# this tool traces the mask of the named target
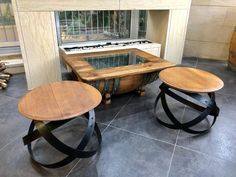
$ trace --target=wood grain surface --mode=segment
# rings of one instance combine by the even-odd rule
[[[35,120],[48,121],[55,121],[73,118],[73,117],[81,115],[96,107],[101,101],[101,96],[100,92],[93,87],[87,84],[81,82],[69,81],[64,81],[60,82],[56,82],[36,88],[26,94],[19,102],[18,107],[20,113],[27,118]]]
[[[101,52],[88,53],[84,54],[79,54],[67,55],[63,54],[62,56],[67,65],[72,68],[73,72],[77,75],[77,77],[83,80],[84,81],[92,81],[104,79],[118,78],[128,76],[147,73],[158,71],[162,71],[161,70],[166,68],[175,66],[175,64],[168,61],[155,56],[146,52],[142,51],[138,49],[126,49],[122,50],[117,50]],[[91,66],[88,62],[83,59],[87,57],[109,56],[113,55],[129,53],[129,52],[133,54],[141,57],[145,59],[146,62],[142,64],[136,64],[130,65],[111,68],[108,68],[97,70]]]
[[[222,80],[216,76],[210,73],[209,72],[194,68],[186,67],[172,67],[174,68],[169,68],[164,70],[160,72],[159,76],[162,81],[166,84],[170,86],[179,90],[195,93],[208,93],[217,91],[221,89],[224,85],[224,84]]]

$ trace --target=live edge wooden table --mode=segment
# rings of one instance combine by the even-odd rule
[[[101,140],[101,134],[99,129],[95,121],[95,116],[94,109],[101,101],[101,96],[100,92],[93,87],[87,84],[81,82],[69,81],[62,81],[53,83],[39,87],[27,93],[20,101],[18,105],[19,112],[24,116],[32,120],[31,124],[29,128],[28,133],[23,139],[24,144],[28,146],[28,150],[33,161],[45,167],[50,168],[55,168],[63,166],[71,162],[76,158],[87,158],[93,156],[97,151],[100,146]],[[73,148],[65,144],[53,135],[52,131],[73,119],[82,115],[88,120],[88,125],[85,131],[84,136],[78,145],[77,148]],[[38,161],[35,157],[32,150],[31,142],[39,138],[42,137],[51,145],[56,149],[61,152],[67,155],[64,159],[58,162],[50,164],[45,164]],[[91,151],[84,151],[93,133],[95,133],[98,139],[98,147]],[[48,123],[43,123],[46,121]]]
[[[157,96],[155,104],[155,110],[156,114],[157,105],[160,99],[161,99],[162,106],[171,123],[167,123],[162,120],[157,116],[157,119],[159,123],[169,128],[176,129],[181,129],[189,133],[196,134],[205,133],[209,131],[214,124],[219,113],[219,109],[215,101],[215,92],[221,89],[224,84],[222,80],[216,76],[208,72],[198,69],[187,67],[172,67],[164,70],[160,72],[159,77],[163,82],[160,86],[161,93]],[[178,120],[172,113],[169,107],[166,99],[166,95],[200,112],[198,116],[193,119],[189,121],[184,123]],[[207,118],[208,115],[213,116],[213,120],[207,129],[201,130],[195,130],[193,127],[202,121]],[[209,98],[205,97],[204,94],[208,94]],[[191,99],[186,98],[187,95]],[[177,93],[181,92],[182,94]]]

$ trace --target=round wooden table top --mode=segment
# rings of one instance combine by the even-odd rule
[[[219,78],[213,74],[209,73],[209,72],[194,68],[188,67],[173,67],[161,71],[159,75],[160,79],[166,84],[176,89],[183,91],[194,93],[207,93],[214,92],[221,89],[224,85],[223,81]]]
[[[91,110],[100,104],[102,98],[100,92],[93,87],[87,84],[81,82],[73,81],[60,81],[62,82],[57,82],[42,86],[34,89],[26,94],[20,101],[18,105],[18,109],[21,114],[27,118],[35,120],[46,121],[56,121],[68,119],[81,115]]]

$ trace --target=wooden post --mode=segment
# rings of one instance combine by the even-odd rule
[[[106,104],[111,104],[111,94],[107,93],[106,93],[103,99],[103,102]]]
[[[144,96],[145,94],[145,90],[144,86],[142,87],[140,87],[137,91],[138,95],[140,96]]]

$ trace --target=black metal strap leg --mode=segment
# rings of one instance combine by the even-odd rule
[[[162,106],[166,114],[173,124],[170,124],[163,121],[156,117],[159,123],[169,128],[176,129],[181,129],[189,133],[196,134],[207,133],[214,124],[217,118],[219,113],[219,109],[216,104],[215,99],[215,95],[214,93],[210,93],[208,94],[210,99],[206,99],[206,98],[199,94],[180,91],[178,89],[178,91],[183,93],[198,101],[202,105],[199,105],[188,100],[178,95],[170,90],[170,87],[163,83],[160,87],[161,91],[159,95],[157,97],[155,103],[155,114],[156,112],[157,105],[160,99],[161,99]],[[184,104],[192,108],[201,112],[199,116],[188,122],[184,123],[179,122],[170,110],[166,100],[166,95],[167,95]],[[207,118],[208,114],[209,115],[213,116],[213,120],[209,128],[200,131],[194,130],[190,127],[192,127],[196,125],[202,121]]]
[[[92,156],[96,154],[96,153],[99,149],[102,139],[100,130],[95,121],[95,114],[93,109],[86,114],[86,119],[88,119],[88,126],[85,131],[84,136],[77,147],[75,149],[68,146],[55,137],[51,132],[51,131],[69,121],[67,121],[51,122],[47,124],[42,123],[44,122],[38,121],[32,121],[27,135],[23,138],[24,144],[27,144],[28,148],[28,150],[33,161],[42,166],[49,168],[56,168],[61,167],[71,162],[76,158],[87,158]],[[52,164],[45,164],[38,161],[36,159],[33,153],[32,149],[31,142],[42,136],[50,145],[51,145],[56,149],[61,152],[67,155],[67,157],[60,161]],[[97,136],[98,140],[98,146],[95,150],[89,151],[84,151],[84,150],[88,143],[93,133],[94,132],[95,132]],[[34,130],[34,127],[36,127],[36,130]]]

